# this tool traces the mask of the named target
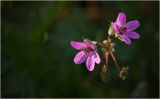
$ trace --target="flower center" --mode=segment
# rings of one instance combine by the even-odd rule
[[[95,51],[91,48],[89,47],[84,50],[86,54],[86,55],[91,56],[93,51]]]
[[[118,33],[121,34],[125,33],[127,29],[125,28],[127,27],[119,26],[118,26],[117,30],[118,28]]]

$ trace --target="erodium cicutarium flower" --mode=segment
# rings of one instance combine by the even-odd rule
[[[94,44],[84,41],[82,42],[71,41],[71,46],[79,51],[77,54],[74,59],[74,63],[76,64],[80,64],[84,62],[86,59],[86,66],[89,71],[93,71],[95,64],[95,63],[99,64],[101,60],[100,59],[100,58],[97,52],[96,51],[95,46],[94,48]]]
[[[118,14],[118,16],[116,22],[112,23],[112,28],[114,31],[116,35],[117,37],[118,35],[118,39],[119,38],[127,44],[130,45],[131,43],[131,42],[130,38],[135,39],[139,39],[140,37],[140,35],[132,30],[135,30],[138,26],[139,28],[140,24],[139,21],[136,20],[130,21],[126,23],[126,17],[125,13],[121,12]]]
[[[99,41],[92,41],[86,38],[82,38],[85,40],[83,42],[79,42],[73,41],[70,42],[71,46],[79,51],[75,57],[74,58],[74,63],[77,64],[81,64],[86,61],[86,66],[89,71],[93,71],[95,66],[95,63],[100,64],[101,60],[99,56],[97,52],[97,47],[100,48],[101,48],[104,59],[101,59],[104,60],[105,58],[106,63],[104,62],[102,62],[102,69],[101,76],[102,80],[106,82],[109,77],[109,72],[108,72],[110,64],[109,63],[109,57],[111,56],[119,73],[119,77],[123,80],[127,79],[129,67],[125,67],[119,64],[118,59],[116,58],[114,46],[115,46],[115,43],[113,43],[113,40],[118,37],[119,39],[129,45],[131,44],[131,39],[139,39],[140,37],[141,36],[137,33],[133,31],[140,26],[140,25],[139,21],[135,20],[127,22],[126,21],[126,17],[125,13],[121,12],[120,12],[117,17],[116,22],[112,22],[109,28],[108,32],[108,36],[105,40]]]

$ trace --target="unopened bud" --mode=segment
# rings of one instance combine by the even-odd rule
[[[110,77],[109,72],[106,70],[108,69],[105,64],[104,66],[103,64],[102,69],[100,76],[103,82],[105,82],[109,81]]]
[[[103,40],[103,43],[106,44],[109,42],[107,40]]]
[[[108,32],[109,35],[111,36],[115,34],[113,28],[112,30],[112,26],[110,26]]]
[[[93,44],[97,44],[97,42],[96,41],[92,41]]]
[[[128,75],[128,70],[129,68],[127,66],[126,68],[122,68],[122,69],[119,74],[119,77],[123,80],[125,80]]]

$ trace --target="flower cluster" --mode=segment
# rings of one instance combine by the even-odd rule
[[[108,32],[108,38],[102,42],[100,42],[92,41],[88,39],[84,39],[84,41],[83,42],[71,41],[71,46],[79,51],[75,57],[74,59],[74,63],[76,64],[80,64],[86,61],[86,66],[89,71],[93,71],[95,66],[95,63],[100,64],[101,60],[99,54],[96,52],[98,52],[96,48],[99,47],[101,48],[104,55],[105,56],[106,64],[105,63],[102,67],[102,71],[105,71],[105,73],[108,69],[108,59],[110,55],[115,63],[116,67],[119,72],[119,76],[124,80],[128,74],[128,67],[124,68],[125,67],[121,68],[120,65],[119,65],[114,52],[114,46],[115,44],[111,42],[116,38],[118,38],[119,39],[128,45],[132,44],[131,43],[131,38],[134,39],[139,39],[140,37],[140,35],[132,30],[135,30],[138,26],[139,28],[140,24],[139,21],[136,20],[130,21],[126,23],[126,16],[124,12],[120,12],[118,15],[116,22],[112,22]]]

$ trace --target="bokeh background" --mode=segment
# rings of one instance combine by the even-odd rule
[[[100,2],[96,1],[72,1],[60,2],[56,1],[24,2],[2,1],[1,4],[1,97],[45,97],[49,98],[58,97],[84,97],[89,98],[96,97],[94,98],[121,97],[159,97],[159,1],[138,1],[122,1],[117,1],[113,2],[109,1],[104,1]],[[123,66],[121,67],[129,66],[129,77],[124,81],[119,78],[114,62],[110,57],[109,62],[109,70],[105,76],[105,82],[101,78],[101,74],[103,63],[95,66],[95,70],[92,72],[87,71],[85,64],[78,65],[74,64],[73,59],[77,52],[77,51],[70,46],[70,40],[81,41],[83,36],[92,40],[96,40],[101,41],[107,38],[107,33],[110,23],[116,20],[117,16],[120,11],[125,12],[127,16],[127,21],[138,19],[141,23],[140,27],[135,31],[141,35],[140,40],[132,40],[132,45],[129,46],[118,40],[113,41],[116,43],[115,52],[119,62]],[[103,57],[100,49],[98,49],[102,59]]]

